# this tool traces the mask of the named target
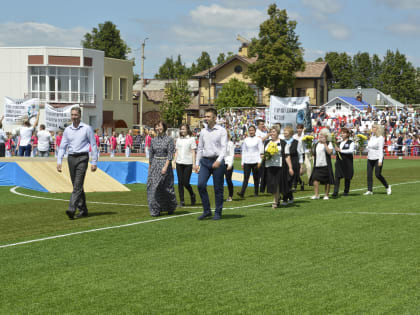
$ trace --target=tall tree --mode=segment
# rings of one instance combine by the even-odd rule
[[[256,107],[256,98],[254,90],[250,87],[246,83],[235,78],[232,79],[228,81],[228,83],[224,84],[215,101],[218,110],[222,108],[243,107]]]
[[[295,71],[304,70],[303,50],[298,37],[295,32],[297,22],[289,19],[286,10],[281,10],[277,8],[276,4],[271,4],[267,10],[269,18],[260,25],[258,38],[253,38],[249,48],[250,57],[258,57],[257,61],[248,67],[248,75],[257,86],[262,89],[265,87],[270,89],[270,94],[278,96],[287,96],[289,88],[293,87],[295,79]]]
[[[331,86],[329,86],[329,89],[333,88],[334,89],[341,89],[354,88],[353,77],[353,73],[352,60],[351,56],[350,56],[345,53],[331,52],[327,52],[324,59],[328,63],[334,76]]]
[[[359,86],[363,88],[370,88],[373,86],[372,81],[372,65],[369,53],[367,52],[359,52],[354,55],[352,60],[353,76],[353,86],[357,87]]]
[[[382,69],[382,62],[378,55],[376,54],[375,53],[372,57],[371,63],[372,67],[371,80],[372,87],[373,87],[379,90],[382,90],[382,84],[380,80],[380,77]]]
[[[201,55],[196,61],[196,67],[195,71],[198,72],[202,72],[200,71],[206,70],[212,67],[213,65],[209,54],[205,51],[204,50],[201,54]]]
[[[159,71],[155,76],[156,79],[173,79],[188,78],[190,74],[190,72],[188,68],[183,62],[181,58],[181,55],[178,55],[177,59],[175,62],[173,58],[174,57],[166,58],[165,62],[159,69]]]
[[[164,99],[160,106],[161,114],[163,119],[167,122],[169,126],[174,127],[178,127],[182,122],[183,117],[186,109],[189,105],[191,100],[191,94],[188,85],[187,80],[183,79],[179,79],[171,83],[166,87]]]
[[[84,40],[81,41],[83,47],[86,48],[95,49],[104,51],[106,57],[121,59],[127,59],[127,54],[131,52],[130,48],[127,45],[120,35],[120,32],[114,24],[110,21],[106,21],[105,23],[98,25],[98,28],[94,27],[91,33],[86,33],[84,36]]]
[[[218,57],[217,58],[217,63],[215,64],[221,64],[228,60],[234,55],[233,52],[228,52],[227,55],[224,53],[220,53]]]

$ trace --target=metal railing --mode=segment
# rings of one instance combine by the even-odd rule
[[[70,92],[52,91],[47,91],[45,92],[29,92],[28,96],[31,98],[38,98],[42,102],[70,103],[94,104],[96,100],[95,94],[91,93]]]

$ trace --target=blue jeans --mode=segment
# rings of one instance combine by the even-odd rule
[[[31,145],[31,144],[26,145],[28,146],[19,146],[19,156],[21,156],[30,157],[31,153],[32,146]]]
[[[211,212],[210,203],[208,194],[207,189],[207,182],[211,175],[213,175],[213,182],[214,186],[215,198],[216,203],[215,212],[220,214],[222,213],[224,196],[223,197],[224,189],[224,181],[225,163],[223,159],[220,163],[220,166],[216,169],[212,168],[213,163],[217,160],[213,159],[203,158],[200,159],[200,168],[198,180],[198,189],[203,206],[204,213],[208,213]]]

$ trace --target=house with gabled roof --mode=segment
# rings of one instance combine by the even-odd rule
[[[328,115],[335,114],[343,116],[353,115],[356,111],[357,113],[370,110],[370,109],[375,110],[375,108],[370,104],[364,101],[360,98],[357,98],[345,96],[337,96],[332,99],[322,106]]]
[[[248,52],[249,42],[242,42],[239,53],[233,56],[224,62],[208,69],[195,74],[193,77],[199,80],[199,101],[200,115],[203,115],[205,109],[214,106],[215,101],[224,84],[234,78],[247,83],[255,92],[255,94],[258,106],[269,106],[269,101],[270,93],[269,88],[259,89],[246,74],[249,66],[257,61],[257,57],[248,58]],[[296,72],[296,80],[293,88],[289,89],[289,96],[296,96],[300,97],[305,96],[309,96],[311,105],[318,106],[324,104],[328,97],[328,89],[327,87],[328,81],[332,79],[333,75],[327,62],[306,62],[305,70]]]

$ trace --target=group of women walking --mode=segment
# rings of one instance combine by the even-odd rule
[[[344,178],[344,191],[341,196],[349,196],[351,181],[354,175],[353,158],[355,144],[350,138],[350,131],[345,128],[341,129],[341,142],[337,143],[331,141],[329,129],[322,129],[319,133],[317,143],[309,147],[302,139],[304,135],[303,125],[298,125],[296,135],[292,127],[286,126],[283,130],[283,137],[280,136],[281,127],[278,123],[268,129],[268,134],[253,126],[248,127],[248,136],[243,140],[242,147],[241,166],[244,173],[243,185],[237,195],[244,198],[250,177],[252,171],[254,188],[254,197],[265,190],[273,195],[272,209],[294,203],[293,193],[300,183],[301,191],[305,188],[301,176],[306,172],[309,178],[309,185],[314,186],[314,194],[311,199],[320,199],[320,186],[325,185],[324,201],[329,199],[330,187],[334,184],[334,191],[331,197],[339,197],[340,180]],[[196,195],[190,183],[193,167],[196,163],[196,140],[192,137],[190,127],[184,123],[180,128],[180,135],[175,144],[173,139],[166,135],[166,122],[160,121],[154,127],[157,136],[151,141],[149,152],[149,174],[147,184],[147,194],[150,212],[152,216],[159,216],[163,210],[172,215],[178,205],[174,188],[174,181],[173,168],[177,170],[179,199],[179,206],[185,207],[184,188],[188,191],[190,198],[190,203],[193,207],[197,201]],[[371,135],[367,145],[368,156],[367,163],[367,177],[368,189],[365,195],[372,195],[373,171],[387,190],[387,195],[391,194],[391,187],[382,175],[384,142],[383,127],[379,125],[373,125]],[[225,159],[224,171],[229,194],[226,201],[232,201],[233,195],[233,186],[232,179],[234,160],[234,143],[228,138]],[[337,153],[334,170],[331,157],[334,151]],[[310,161],[313,156],[313,169]]]

